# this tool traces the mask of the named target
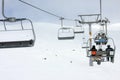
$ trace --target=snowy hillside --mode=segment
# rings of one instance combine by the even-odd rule
[[[119,38],[120,30],[117,26],[116,28],[118,29],[113,30],[113,27],[110,27],[110,29],[109,36],[113,36],[111,37],[114,38],[116,44],[117,50],[116,49],[115,63],[107,63],[105,62],[100,65],[100,66],[95,63],[93,64],[96,64],[92,67],[89,66],[89,60],[86,56],[86,50],[81,48],[83,40],[82,41],[83,36],[82,34],[74,35],[76,36],[74,40],[63,40],[65,41],[59,40],[57,38],[57,32],[60,27],[59,25],[47,23],[34,23],[34,25],[36,36],[36,40],[35,45],[34,47],[24,48],[0,49],[0,80],[119,80],[120,78],[119,76],[120,72],[120,57],[119,50],[120,52],[119,45],[120,43]]]

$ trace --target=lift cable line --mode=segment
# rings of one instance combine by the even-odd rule
[[[36,9],[44,12],[48,14],[56,17],[60,19],[61,20],[62,19],[70,21],[75,21],[75,20],[62,17],[63,16],[59,16],[55,14],[45,10],[38,7],[29,3],[22,0],[19,0],[19,1],[32,7]]]
[[[4,18],[9,18],[5,16],[4,11],[4,0],[2,0],[2,14]]]

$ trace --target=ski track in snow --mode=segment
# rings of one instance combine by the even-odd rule
[[[119,50],[120,52],[119,45],[120,43],[118,35],[120,34],[120,30],[111,31],[109,34],[114,38],[117,49],[116,51],[115,62],[114,64],[112,63],[105,62],[100,65],[96,65],[98,64],[94,63],[94,66],[92,67],[89,66],[89,60],[86,56],[86,50],[82,49],[81,50],[82,40],[82,36],[84,36],[80,34],[76,36],[75,40],[69,40],[61,41],[57,40],[57,32],[60,27],[59,25],[47,23],[36,23],[35,25],[34,23],[35,31],[37,39],[34,47],[24,48],[0,49],[0,80],[119,80],[120,68],[120,60]]]

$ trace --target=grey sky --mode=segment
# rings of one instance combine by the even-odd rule
[[[80,14],[99,13],[99,0],[22,0],[30,3],[31,3],[36,6],[41,7],[39,8],[44,9],[57,15],[72,19],[78,18],[77,14],[78,15]],[[59,19],[55,17],[45,13],[37,10],[27,5],[22,3],[17,0],[5,0],[5,12],[7,16],[24,17],[30,18],[30,19],[34,21],[49,22],[57,22],[55,21]],[[103,9],[103,16],[109,18],[111,22],[116,23],[120,22],[120,8],[119,10],[120,4],[120,0],[102,0],[103,6],[102,5]],[[2,18],[2,16],[0,13],[0,18]],[[2,0],[0,0],[0,2],[1,3]],[[0,8],[1,8],[1,4],[0,4]],[[1,13],[1,9],[0,10]]]

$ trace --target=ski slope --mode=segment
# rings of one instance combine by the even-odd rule
[[[96,65],[98,64],[94,63],[94,66],[92,67],[89,66],[89,60],[86,56],[86,50],[85,50],[81,48],[83,40],[82,39],[83,35],[81,34],[76,35],[75,39],[73,40],[64,40],[66,41],[58,40],[57,37],[57,32],[60,27],[59,25],[48,23],[34,23],[34,25],[36,36],[37,40],[36,38],[35,47],[23,48],[0,49],[0,80],[119,80],[120,78],[119,76],[120,72],[120,57],[119,50],[120,52],[119,45],[120,44],[119,37],[120,31],[119,27],[115,27],[113,28],[111,25],[109,29],[110,29],[109,36],[113,36],[111,37],[114,38],[116,44],[117,50],[116,49],[115,63],[107,63],[105,62],[100,65]],[[117,29],[113,29],[115,28],[117,28]]]

